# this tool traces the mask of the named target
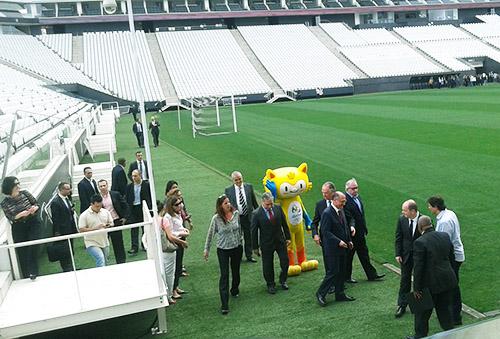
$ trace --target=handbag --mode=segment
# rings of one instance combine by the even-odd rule
[[[162,252],[166,253],[170,253],[174,252],[178,249],[178,245],[169,240],[163,228],[161,228],[160,233],[161,240]],[[163,219],[162,221],[162,226],[163,224]]]
[[[50,262],[55,262],[71,257],[71,255],[68,243],[66,240],[62,240],[64,241],[57,241],[47,246],[47,250],[48,258]]]

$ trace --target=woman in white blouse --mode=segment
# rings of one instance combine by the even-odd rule
[[[217,253],[220,271],[219,289],[221,301],[221,313],[225,316],[229,311],[228,303],[229,301],[229,291],[234,298],[239,296],[240,274],[240,265],[243,251],[242,246],[242,232],[240,224],[238,211],[231,205],[228,198],[223,194],[216,200],[216,212],[211,221],[206,240],[204,252],[204,259],[208,260],[211,243],[214,235],[217,235]],[[231,267],[232,280],[231,289],[229,290],[229,267]]]

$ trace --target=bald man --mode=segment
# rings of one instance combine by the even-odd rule
[[[406,308],[408,304],[407,295],[411,290],[411,278],[413,266],[413,242],[420,236],[420,232],[417,229],[417,225],[420,214],[416,202],[410,199],[402,203],[402,211],[397,223],[395,234],[395,259],[400,264],[401,268],[400,287],[398,297],[398,306],[395,315],[396,319],[402,317],[406,311]]]

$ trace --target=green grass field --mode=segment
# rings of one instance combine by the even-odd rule
[[[400,338],[413,333],[413,317],[409,315],[397,320],[393,317],[400,278],[380,265],[386,262],[394,264],[394,230],[402,201],[412,197],[419,203],[421,212],[428,214],[424,201],[432,194],[441,194],[460,219],[466,259],[461,271],[461,286],[464,303],[482,312],[500,308],[500,293],[495,285],[500,279],[497,261],[500,211],[498,205],[500,194],[496,187],[500,177],[500,136],[499,85],[478,88],[390,93],[284,103],[237,106],[239,133],[221,136],[192,138],[189,113],[182,112],[182,130],[178,131],[176,112],[160,114],[161,130],[160,147],[152,149],[157,195],[163,198],[165,181],[176,179],[182,188],[195,224],[184,259],[191,276],[181,279],[181,287],[189,291],[181,301],[167,310],[168,338],[230,338],[249,337],[302,338],[306,336],[357,338]],[[320,259],[320,269],[289,279],[290,290],[270,297],[266,292],[260,264],[242,263],[241,297],[230,301],[230,314],[224,318],[219,312],[218,280],[219,274],[214,247],[208,264],[202,258],[203,244],[217,196],[231,183],[227,175],[237,168],[260,192],[266,168],[296,166],[307,161],[313,189],[302,197],[310,214],[315,202],[321,198],[320,187],[325,180],[333,180],[340,190],[346,180],[353,176],[357,178],[365,205],[369,228],[368,243],[372,258],[379,271],[388,274],[384,282],[368,283],[356,259],[354,277],[360,281],[346,292],[358,299],[352,303],[331,303],[324,309],[317,305],[314,294],[324,274],[320,249],[306,236],[308,257]],[[127,317],[52,333],[47,337],[70,336],[77,331],[93,337],[138,337],[148,329],[156,313],[147,312]],[[125,115],[117,126],[118,157],[123,156],[132,161],[136,146],[131,130],[132,118]],[[431,322],[431,334],[440,331],[434,316]],[[93,267],[90,259],[82,259],[83,267]],[[473,323],[473,319],[467,316],[464,322]]]

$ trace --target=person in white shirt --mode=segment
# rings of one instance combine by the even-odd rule
[[[455,273],[458,283],[459,279],[459,271],[460,267],[465,260],[463,244],[461,239],[460,226],[457,216],[453,211],[447,209],[443,198],[439,196],[432,196],[427,201],[429,211],[436,216],[436,231],[440,232],[444,232],[449,235],[454,248],[455,261],[451,264]],[[452,312],[454,325],[462,325],[462,319],[461,314],[462,306],[461,293],[458,284],[453,293],[453,299]]]
[[[79,220],[79,228],[80,232],[88,232],[110,227],[113,226],[113,219],[109,211],[108,211],[102,207],[102,196],[96,194],[91,197],[90,203],[90,207],[81,214]],[[94,259],[96,263],[96,267],[102,267],[106,265],[107,258],[109,254],[109,245],[108,236],[106,232],[102,233],[85,236],[84,241],[87,251]]]

